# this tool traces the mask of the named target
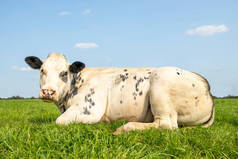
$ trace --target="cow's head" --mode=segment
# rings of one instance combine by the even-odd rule
[[[66,94],[69,89],[71,81],[71,74],[80,72],[85,66],[85,64],[81,62],[77,61],[70,65],[69,63],[63,55],[55,53],[51,53],[46,60],[42,61],[39,58],[34,56],[30,56],[25,58],[25,62],[34,69],[39,69],[40,71],[40,87],[41,89],[40,94],[40,98],[44,99],[45,100],[54,101],[56,102],[62,97]]]

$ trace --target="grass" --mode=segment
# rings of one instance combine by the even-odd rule
[[[215,99],[216,114],[215,121],[213,125],[207,129],[198,127],[192,129],[182,128],[175,130],[160,130],[152,129],[144,131],[139,131],[131,132],[117,136],[113,135],[114,130],[126,122],[120,121],[111,124],[101,123],[92,125],[82,124],[74,124],[67,126],[59,126],[55,124],[55,120],[60,115],[55,105],[51,103],[45,103],[39,100],[0,100],[0,158],[156,158],[238,158],[238,99]]]

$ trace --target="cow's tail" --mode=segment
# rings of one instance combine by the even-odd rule
[[[213,103],[211,115],[209,119],[207,119],[209,120],[202,124],[203,129],[204,128],[206,128],[212,125],[214,121],[215,115],[215,108]]]

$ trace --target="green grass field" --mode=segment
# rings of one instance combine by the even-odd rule
[[[216,115],[214,124],[208,128],[197,127],[192,129],[182,128],[175,130],[160,130],[152,129],[144,131],[139,131],[122,134],[118,136],[113,135],[114,130],[126,122],[121,121],[110,124],[102,123],[93,125],[79,124],[74,124],[67,126],[59,126],[54,123],[59,114],[57,107],[52,103],[45,103],[39,100],[0,100],[0,158],[90,158],[238,158],[238,99],[215,99]]]

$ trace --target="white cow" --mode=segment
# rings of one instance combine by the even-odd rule
[[[51,53],[46,60],[42,62],[38,57],[30,56],[25,58],[26,63],[35,69],[40,69],[40,99],[54,101],[62,114],[56,120],[57,124],[83,123],[87,123],[91,124],[101,122],[109,122],[117,120],[126,120],[129,122],[116,130],[115,134],[135,130],[141,130],[153,127],[160,129],[177,129],[178,125],[187,126],[202,125],[204,128],[210,126],[214,120],[214,106],[208,82],[201,75],[174,67],[150,68],[83,68],[86,66],[81,62],[74,62],[71,66],[63,55],[55,53]]]

